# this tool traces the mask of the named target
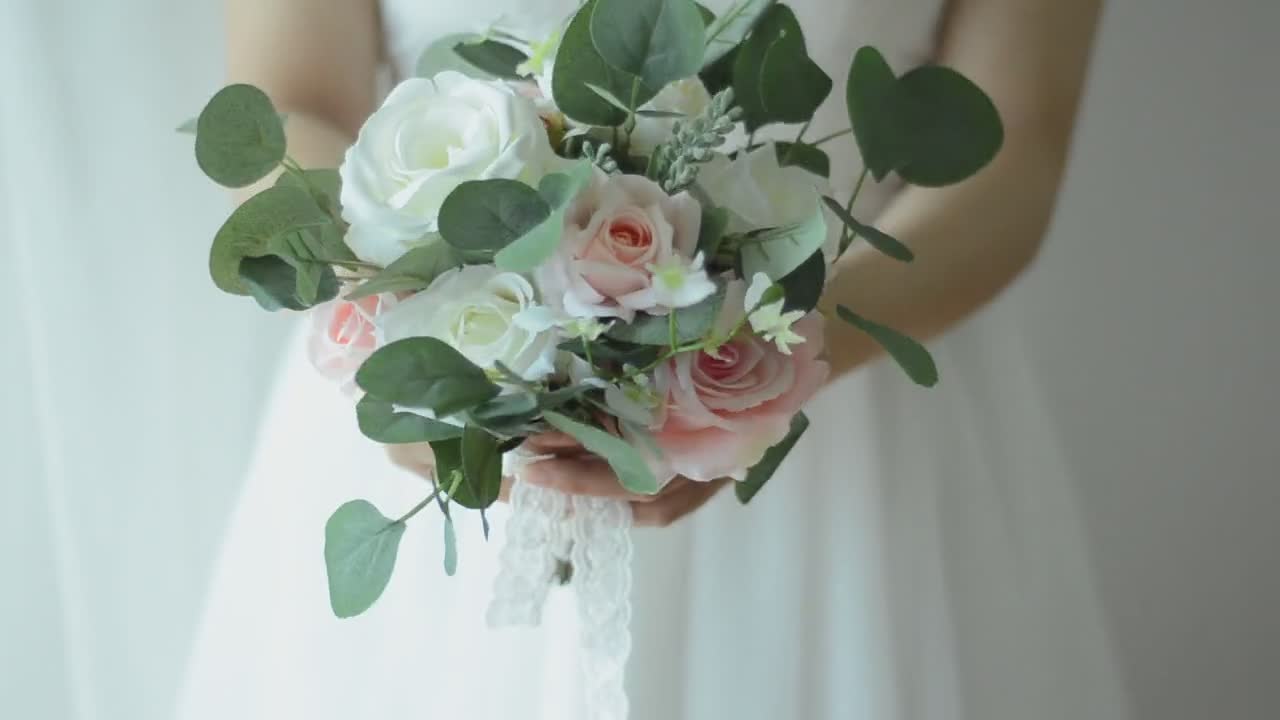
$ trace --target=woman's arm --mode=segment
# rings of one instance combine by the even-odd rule
[[[377,71],[381,55],[381,33],[376,0],[227,0],[227,28],[230,81],[255,84],[271,97],[278,110],[287,114],[288,153],[303,166],[337,168],[362,123],[375,107]]]
[[[863,246],[843,257],[822,304],[825,310],[841,303],[865,316],[921,339],[933,336],[968,316],[1010,283],[1033,260],[1051,218],[1070,142],[1101,0],[952,0],[942,26],[938,62],[963,72],[991,96],[1005,121],[1005,144],[991,165],[970,180],[947,189],[908,188],[902,192],[880,217],[878,227],[911,247],[917,257],[913,263],[901,263]],[[834,377],[853,369],[879,353],[879,346],[857,330],[835,320],[828,324],[828,346]]]

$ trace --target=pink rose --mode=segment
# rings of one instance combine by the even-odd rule
[[[672,308],[695,304],[714,292],[716,288],[702,268],[700,258],[695,258],[701,219],[700,205],[686,192],[671,197],[650,179],[632,175],[609,175],[597,170],[592,182],[567,209],[563,240],[555,256],[538,270],[538,281],[545,301],[577,317],[618,317],[630,322],[638,310],[663,315]]]
[[[656,384],[666,395],[666,413],[652,432],[668,472],[704,482],[727,476],[742,480],[746,470],[761,460],[766,450],[781,441],[790,429],[791,419],[826,381],[829,365],[818,358],[823,348],[823,317],[814,311],[796,323],[793,329],[806,340],[786,355],[764,339],[744,331],[713,354],[702,352],[679,355],[656,369]]]
[[[375,318],[398,302],[392,295],[377,295],[354,301],[336,300],[316,308],[312,314],[312,326],[307,348],[310,361],[323,376],[341,384],[344,392],[355,393],[354,375],[361,365],[376,350]]]

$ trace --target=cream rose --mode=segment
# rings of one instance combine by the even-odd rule
[[[443,273],[426,289],[383,313],[377,321],[380,345],[411,337],[432,337],[446,342],[479,367],[492,370],[500,362],[527,380],[537,380],[553,373],[558,334],[545,322],[532,285],[519,274],[500,271],[491,266],[466,266]]]
[[[796,166],[780,167],[774,145],[770,143],[740,155],[734,160],[718,154],[700,170],[698,183],[716,205],[726,208],[730,213],[729,232],[735,233],[800,223],[812,216],[821,206],[818,178]]]
[[[535,104],[502,82],[476,80],[457,72],[445,71],[430,79],[411,79],[399,84],[363,127],[341,166],[343,218],[351,225],[346,241],[360,259],[386,267],[414,246],[424,244],[437,229],[438,210],[451,191],[464,181],[494,178],[518,179],[534,185],[558,164]]]

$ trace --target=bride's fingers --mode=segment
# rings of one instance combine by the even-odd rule
[[[545,460],[531,464],[522,472],[522,479],[532,484],[557,490],[572,495],[585,495],[630,501],[637,504],[653,503],[662,495],[642,495],[629,492],[619,484],[616,476],[606,462],[591,456],[585,457],[559,458]]]
[[[386,452],[393,463],[401,468],[417,474],[429,480],[434,470],[434,456],[428,443],[413,443],[411,444],[398,444],[386,446]]]
[[[554,431],[530,436],[524,442],[524,449],[535,454],[573,455],[585,453],[585,450],[580,443],[565,433]]]
[[[663,491],[654,502],[632,504],[634,524],[642,526],[666,527],[698,509],[709,500],[731,480],[721,479],[710,482],[703,482],[684,480],[684,486],[673,487],[677,481],[668,486],[672,492]]]

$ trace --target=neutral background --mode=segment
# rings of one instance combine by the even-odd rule
[[[220,2],[0,0],[0,330],[0,713],[7,717],[150,720],[167,719],[216,548],[248,459],[257,410],[288,322],[217,295],[204,274],[205,247],[228,205],[193,168],[188,140],[171,134],[221,83]],[[1076,481],[1123,679],[1142,718],[1280,718],[1280,439],[1274,413],[1280,399],[1272,374],[1280,365],[1276,174],[1280,161],[1280,89],[1275,81],[1280,5],[1272,0],[1112,0],[1103,27],[1072,166],[1051,238],[1036,267],[1012,291],[1038,318],[1031,344]],[[33,213],[28,198],[64,197],[66,213]],[[61,287],[89,288],[101,300],[85,307],[59,295]]]

